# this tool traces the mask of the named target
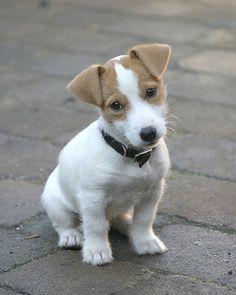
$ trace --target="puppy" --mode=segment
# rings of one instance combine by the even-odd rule
[[[163,79],[163,74],[167,67],[171,51],[170,46],[162,44],[137,45],[130,49],[127,54],[111,59],[103,65],[92,65],[76,76],[68,86],[73,95],[98,107],[100,114],[99,118],[76,136],[66,145],[60,154],[58,164],[48,179],[42,197],[42,203],[59,237],[58,246],[66,248],[82,246],[83,261],[95,265],[110,263],[113,259],[108,237],[108,233],[110,225],[128,236],[132,244],[134,251],[138,254],[148,254],[163,253],[166,249],[165,245],[155,234],[152,227],[156,212],[158,202],[163,194],[164,179],[170,166],[170,162],[167,148],[163,139],[167,131],[166,118],[167,107],[165,102],[166,94]],[[78,214],[80,218],[82,231],[78,226]]]

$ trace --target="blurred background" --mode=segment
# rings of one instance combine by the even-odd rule
[[[165,78],[167,86],[170,111],[175,117],[171,118],[175,130],[168,135],[167,140],[172,162],[172,172],[168,181],[166,193],[159,210],[160,214],[155,224],[163,227],[163,236],[171,251],[163,258],[155,260],[155,267],[173,272],[209,280],[236,288],[235,269],[236,257],[230,254],[230,261],[226,253],[235,253],[236,237],[236,106],[236,2],[232,0],[121,0],[117,1],[105,0],[94,1],[90,0],[0,0],[0,202],[0,227],[8,237],[6,229],[13,231],[18,240],[5,238],[2,250],[2,271],[8,271],[14,265],[21,264],[46,253],[55,251],[55,241],[51,241],[51,234],[45,234],[50,226],[40,206],[40,195],[47,177],[56,164],[59,151],[79,131],[97,118],[97,112],[93,107],[72,98],[65,88],[68,83],[77,73],[93,63],[102,63],[115,56],[126,53],[129,48],[139,43],[166,43],[172,45],[172,56]],[[9,249],[20,242],[17,256],[9,256]],[[28,234],[42,238],[25,242],[24,238]],[[182,235],[189,242],[187,250],[183,251],[185,244],[179,240]],[[12,287],[21,278],[13,274]],[[193,258],[194,247],[198,247],[198,254]],[[207,232],[212,228],[217,231],[217,235]],[[148,260],[143,259],[138,261],[146,266]],[[208,246],[201,249],[198,242]],[[21,288],[31,291],[28,285]],[[123,260],[128,259],[133,260],[124,254]],[[226,292],[221,290],[219,294],[232,294]],[[224,246],[218,241],[225,240]],[[210,294],[218,294],[216,290]],[[210,272],[210,267],[215,271]],[[25,254],[26,248],[29,254]],[[48,294],[54,294],[51,290]]]

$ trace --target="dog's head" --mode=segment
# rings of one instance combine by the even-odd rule
[[[150,44],[146,45],[139,45],[130,49],[127,54],[112,59],[103,65],[93,65],[86,69],[78,75],[69,83],[68,88],[74,95],[85,101],[93,104],[99,107],[102,115],[108,124],[131,145],[144,148],[155,144],[162,137],[166,134],[166,124],[165,119],[166,109],[165,100],[166,96],[163,75],[168,64],[171,50],[170,46],[163,44]]]

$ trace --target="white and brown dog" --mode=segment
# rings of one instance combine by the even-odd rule
[[[70,141],[64,148],[60,154],[58,165],[49,177],[44,190],[42,198],[43,205],[55,229],[59,235],[58,246],[63,247],[71,247],[82,246],[83,261],[95,265],[108,263],[112,261],[112,253],[108,237],[109,225],[128,235],[136,253],[141,254],[163,253],[166,249],[165,245],[155,234],[152,227],[158,203],[163,193],[164,179],[170,166],[168,151],[163,138],[167,132],[166,121],[167,106],[165,102],[166,94],[163,78],[170,56],[170,46],[162,44],[137,45],[129,50],[128,54],[113,58],[103,65],[92,65],[75,77],[68,87],[72,94],[89,103],[96,105],[100,111],[100,117]],[[78,226],[76,219],[79,214],[81,220],[82,232]]]

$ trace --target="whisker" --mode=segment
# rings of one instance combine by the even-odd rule
[[[179,121],[180,119],[176,116],[171,113],[166,114],[170,117],[174,118]]]

